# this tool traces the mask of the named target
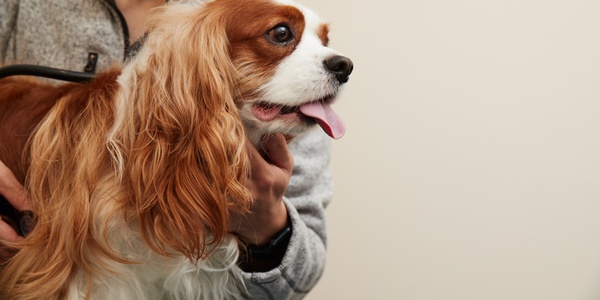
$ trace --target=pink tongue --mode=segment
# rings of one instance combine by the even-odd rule
[[[344,124],[340,117],[336,114],[328,103],[313,102],[300,106],[300,111],[305,115],[316,119],[317,122],[326,133],[331,137],[335,139],[341,138],[344,134],[346,129]]]

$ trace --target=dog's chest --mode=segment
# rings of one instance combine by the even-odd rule
[[[241,298],[241,280],[236,264],[238,253],[238,245],[232,241],[227,241],[208,258],[194,263],[183,256],[166,258],[140,246],[134,254],[130,254],[128,258],[133,260],[135,255],[136,261],[145,261],[138,264],[123,264],[113,261],[107,262],[109,268],[117,272],[103,274],[93,277],[93,290],[91,299],[127,300],[132,299],[147,300],[174,299],[230,299]],[[69,291],[69,299],[85,299],[87,291],[87,279],[83,276],[77,276],[76,280],[72,281]]]

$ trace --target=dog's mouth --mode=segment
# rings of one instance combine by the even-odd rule
[[[339,116],[335,113],[331,107],[333,100],[333,96],[321,98],[320,100],[307,102],[297,106],[290,106],[270,103],[265,101],[259,101],[254,103],[252,107],[252,112],[256,118],[264,122],[272,121],[279,118],[284,119],[298,118],[301,122],[312,123],[316,122],[329,136],[335,139],[341,138],[345,132],[345,125]]]

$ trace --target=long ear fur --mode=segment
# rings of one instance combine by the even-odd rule
[[[170,7],[153,19],[146,45],[132,67],[140,66],[130,74],[135,78],[123,78],[131,84],[129,98],[120,101],[135,101],[124,113],[122,128],[116,130],[112,138],[122,141],[121,156],[125,157],[124,179],[131,185],[140,228],[146,241],[154,251],[167,255],[171,249],[197,260],[207,255],[208,246],[220,243],[227,233],[230,208],[247,209],[250,197],[242,182],[247,170],[247,160],[244,149],[245,134],[233,99],[235,91],[235,71],[229,56],[224,20],[219,13],[208,8],[191,13],[192,8],[178,5]]]

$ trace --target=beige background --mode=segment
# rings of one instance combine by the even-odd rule
[[[341,299],[472,300],[567,300],[600,299],[600,1],[594,0],[389,0],[373,1],[341,0],[299,0],[332,23],[331,45],[347,54],[355,63],[355,71],[336,108],[348,124],[347,136],[334,143],[333,169],[336,181],[336,197],[328,210],[330,242],[327,268],[320,283],[306,299],[313,300]]]

